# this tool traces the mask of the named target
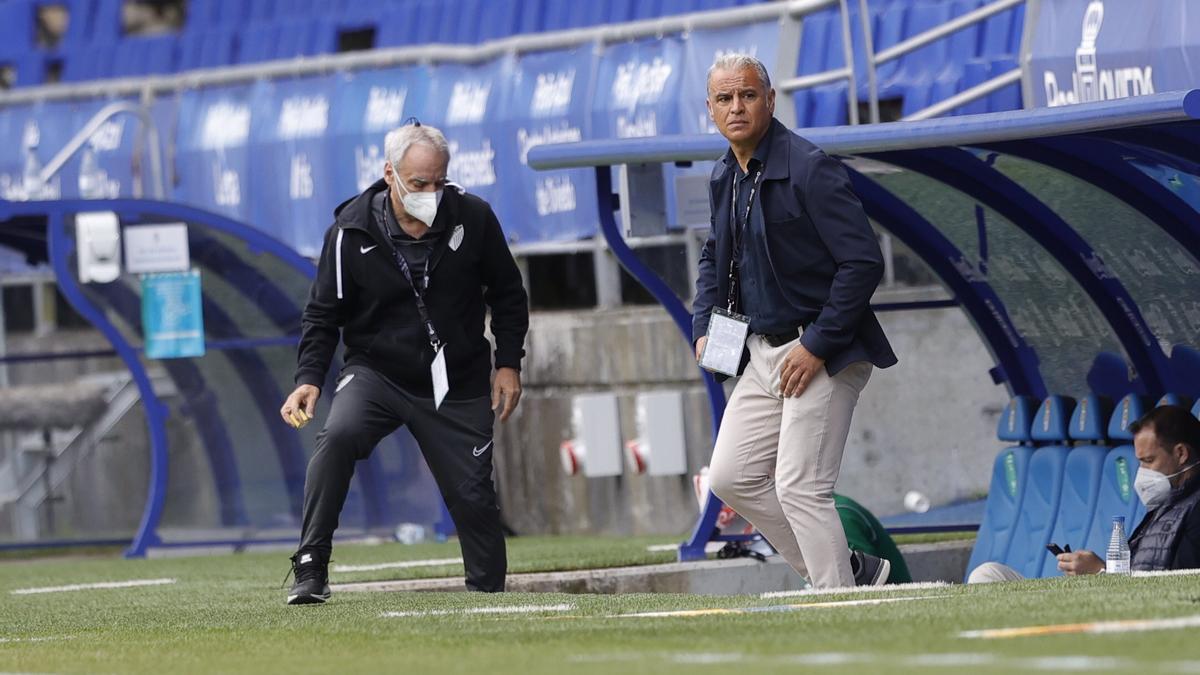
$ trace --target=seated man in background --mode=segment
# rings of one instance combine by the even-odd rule
[[[1200,421],[1183,407],[1167,405],[1154,409],[1132,424],[1135,453],[1140,465],[1135,481],[1135,489],[1148,512],[1129,540],[1132,571],[1144,571],[1200,568],[1200,509],[1195,508],[1200,501]],[[1105,571],[1105,561],[1094,552],[1083,550],[1058,554],[1058,568],[1066,575],[1095,574]],[[967,583],[980,583],[1017,580],[1024,577],[1010,567],[989,561],[972,571]]]

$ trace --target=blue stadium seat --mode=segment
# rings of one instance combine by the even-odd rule
[[[237,34],[231,30],[216,29],[207,31],[186,34],[180,37],[177,52],[177,69],[181,71],[193,69],[221,67],[236,63],[237,43]]]
[[[811,102],[808,122],[808,126],[833,126],[846,124],[848,119],[847,84],[843,82],[812,88],[810,98]]]
[[[948,40],[942,39],[904,55],[900,60],[900,66],[889,84],[897,87],[923,80],[931,80],[944,66],[948,59],[949,51]],[[908,39],[940,25],[950,20],[953,5],[942,2],[916,2],[909,10],[905,24],[904,39]]]
[[[63,61],[62,82],[77,82],[110,77],[114,57],[115,47],[106,45],[104,46],[94,46],[71,49],[64,52]]]
[[[1069,441],[1069,426],[1070,420],[1076,406],[1075,400],[1069,397],[1057,395],[1046,397],[1033,420],[1030,432],[1032,440],[1036,443],[1053,444],[1060,444]]]
[[[111,75],[118,77],[163,74],[175,72],[177,60],[176,54],[177,41],[174,35],[156,35],[150,36],[127,37],[118,44],[115,50]]]
[[[801,89],[792,93],[796,116],[794,123],[795,128],[803,128],[813,126],[809,122],[810,118],[811,92],[807,89]]]
[[[7,0],[0,3],[0,49],[5,54],[15,57],[34,49],[35,23],[34,25],[35,9],[34,4],[29,0]]]
[[[1031,437],[1036,441],[1055,443],[1036,449],[1030,459],[1024,493],[1008,552],[1003,562],[1026,577],[1033,578],[1041,576],[1048,554],[1045,548],[1056,525],[1061,499],[1067,455],[1072,451],[1066,444],[1069,440],[1070,419],[1075,407],[1073,399],[1062,396],[1050,396],[1043,403],[1033,421]]]
[[[378,30],[375,37],[375,46],[380,47],[401,47],[432,41],[433,37],[423,37],[420,24],[411,20],[412,10],[388,9],[380,13]]]
[[[250,22],[273,22],[278,18],[277,5],[276,0],[243,0],[246,7],[244,19]]]
[[[967,575],[985,561],[1005,561],[1021,506],[1029,464],[1033,449],[1027,445],[1032,441],[1030,430],[1033,408],[1033,398],[1018,395],[1007,405],[998,422],[997,435],[1000,440],[1021,444],[1003,449],[995,459],[984,515],[967,568]]]
[[[1061,445],[1041,447],[1033,452],[1029,464],[1024,493],[1008,552],[1003,562],[1028,578],[1035,578],[1041,576],[1047,553],[1046,548],[1056,523],[1059,510],[1067,457],[1072,449]]]
[[[1131,445],[1134,437],[1128,427],[1148,411],[1148,402],[1145,397],[1137,394],[1128,394],[1119,401],[1110,420],[1108,428],[1108,436],[1114,441],[1127,441],[1127,443],[1115,443],[1119,445]]]
[[[1015,7],[1013,11],[1013,20],[1010,29],[1010,33],[1008,47],[1008,54],[1019,55],[1024,31],[1025,14],[1026,8],[1025,4],[1020,4]]]
[[[908,2],[893,2],[883,7],[879,13],[873,25],[873,45],[875,54],[897,44],[903,40],[905,22],[908,9]],[[898,60],[893,60],[880,66],[877,71],[877,81],[881,83],[889,81],[894,76],[899,64]]]
[[[990,63],[983,59],[974,58],[967,61],[964,65],[963,75],[959,91],[963,91],[983,83],[989,79]],[[960,114],[977,114],[987,112],[987,97],[983,97],[960,107],[956,112]]]
[[[1173,405],[1186,408],[1190,408],[1193,402],[1190,396],[1174,393],[1167,393],[1157,401],[1155,407],[1167,405]]]
[[[1060,501],[1049,541],[1062,546],[1070,545],[1073,550],[1083,549],[1089,536],[1099,496],[1103,466],[1109,449],[1106,445],[1106,430],[1112,411],[1112,400],[1092,394],[1079,400],[1071,419],[1068,432],[1072,440],[1092,443],[1072,448],[1066,458]],[[1040,576],[1044,577],[1061,575],[1057,567],[1057,558],[1046,554]]]
[[[537,30],[542,31],[551,31],[564,30],[571,27],[571,6],[578,4],[570,0],[541,0],[542,8],[541,21]]]
[[[640,20],[656,18],[661,16],[661,2],[658,0],[639,0],[633,4],[633,20]],[[574,3],[577,4],[586,4],[584,3]]]
[[[1111,352],[1100,352],[1095,357],[1086,377],[1088,387],[1092,392],[1110,397],[1114,399],[1119,399],[1127,394],[1138,391],[1140,384],[1140,379],[1130,379],[1130,369],[1124,358],[1119,354]],[[989,74],[991,67],[989,63]]]
[[[277,45],[280,38],[280,31],[279,26],[273,23],[256,23],[248,26],[240,31],[236,59],[238,63],[251,63],[271,60],[275,58]]]
[[[1060,501],[1049,541],[1062,546],[1070,546],[1072,550],[1083,550],[1089,538],[1098,504],[1103,470],[1108,451],[1106,447],[1092,445],[1073,448],[1067,456],[1063,474]],[[1058,569],[1056,556],[1046,554],[1039,577],[1062,576]]]
[[[520,14],[520,3],[515,0],[491,0],[484,4],[479,35],[481,41],[501,39],[517,33]]]
[[[1015,14],[1011,9],[992,16],[984,21],[977,56],[991,59],[1004,55],[1011,55],[1017,53],[1010,50]]]
[[[988,95],[987,102],[989,112],[999,112],[1022,109],[1020,84],[1015,82]],[[998,77],[1018,67],[1014,58],[1001,58],[993,61],[990,66],[989,79]]]
[[[1200,350],[1187,345],[1177,344],[1172,349],[1170,357],[1170,367],[1176,378],[1176,388],[1182,393],[1200,400]]]
[[[828,57],[829,34],[831,29],[832,15],[828,12],[821,12],[802,18],[802,30],[799,61],[796,72],[802,75],[818,73],[824,70]]]
[[[1133,487],[1139,463],[1130,444],[1110,450],[1104,461],[1095,511],[1088,536],[1083,545],[1084,549],[1093,551],[1103,558],[1111,535],[1112,520],[1113,516],[1125,516],[1127,533],[1132,533],[1146,512]]]
[[[537,32],[542,29],[545,19],[546,8],[543,1],[537,0],[521,0],[516,32],[520,34],[525,34]]]

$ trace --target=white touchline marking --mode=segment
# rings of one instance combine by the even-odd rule
[[[947,582],[938,581],[936,582],[918,582],[903,584],[895,584],[880,586],[864,586],[833,588],[814,588],[810,587],[796,590],[767,592],[760,594],[759,598],[766,599],[818,595],[876,593],[944,588],[951,585]]]
[[[517,614],[547,612],[563,612],[572,610],[576,607],[571,604],[560,604],[556,605],[528,605],[470,608],[449,610],[399,611],[382,612],[380,618],[400,618],[434,616],[467,615],[496,614]]]
[[[172,578],[136,580],[114,582],[103,582],[50,587],[27,588],[9,591],[13,595],[22,595],[100,589],[111,589],[174,584],[177,580]]]
[[[647,546],[645,551],[652,552],[662,552],[675,551],[679,549],[680,544],[662,544]],[[721,550],[724,546],[724,542],[709,542],[705,548],[706,553],[711,553]]]
[[[331,568],[331,572],[340,573],[372,571],[390,569],[400,569],[435,566],[453,565],[463,563],[462,557],[451,558],[405,561],[375,564],[353,565],[335,565]]]
[[[1131,572],[1133,577],[1149,577],[1172,576],[1179,576],[1196,575],[1200,574],[1200,569],[1181,569],[1177,570],[1136,571]]]
[[[884,604],[898,602],[939,599],[949,597],[945,595],[932,595],[930,596],[913,596],[805,603],[797,604],[764,605],[745,607],[707,608],[646,612],[611,615],[604,618],[686,618],[727,614],[745,614],[798,611],[813,608],[826,608]]]
[[[1142,632],[1200,627],[1200,614],[1192,616],[1162,619],[1126,620],[1018,627],[976,630],[960,632],[959,637],[971,639],[989,639],[1023,637],[1063,634],[1093,634]]]
[[[1199,663],[1192,661],[1169,662],[1156,664],[1115,657],[1096,657],[1084,655],[1067,655],[1044,657],[1010,657],[989,653],[956,653],[900,654],[825,652],[783,655],[764,655],[751,652],[624,652],[580,655],[568,657],[567,661],[575,663],[642,662],[651,659],[687,664],[718,664],[732,662],[760,665],[779,665],[834,668],[843,668],[850,665],[921,668],[943,668],[960,670],[965,667],[990,666],[1016,672],[1041,671],[1059,672],[1068,671],[1130,671],[1194,672]]]
[[[0,637],[0,643],[33,642],[39,642],[63,640],[67,640],[74,639],[75,636],[48,636],[44,637],[12,638]]]

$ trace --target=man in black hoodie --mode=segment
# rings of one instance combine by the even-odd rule
[[[417,123],[394,129],[386,138],[384,178],[336,209],[336,221],[327,231],[317,273],[303,317],[294,390],[280,409],[284,421],[298,429],[311,419],[340,336],[345,348],[332,406],[307,470],[301,543],[292,560],[295,579],[287,604],[323,603],[329,598],[328,568],[332,539],[357,461],[366,458],[380,440],[405,424],[413,434],[440,488],[459,534],[469,590],[496,592],[505,590],[506,553],[492,475],[492,432],[495,410],[505,422],[518,404],[521,391],[519,372],[528,324],[527,298],[519,272],[496,217],[487,203],[447,182],[449,148],[440,130]],[[491,328],[495,341],[495,378],[484,329],[485,309],[491,309]]]

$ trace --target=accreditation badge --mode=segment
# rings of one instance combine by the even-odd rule
[[[449,390],[449,386],[445,354],[445,347],[441,346],[437,351],[434,359],[431,365],[435,410],[439,409],[441,404]]]
[[[733,376],[737,376],[749,328],[749,317],[715,307],[711,314],[707,334],[707,340],[700,359],[701,367],[711,372]]]

